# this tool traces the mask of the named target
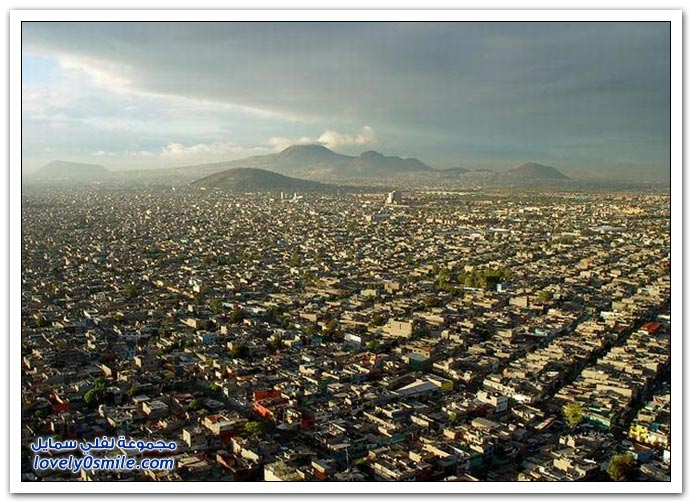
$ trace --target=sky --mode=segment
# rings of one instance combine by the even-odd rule
[[[409,23],[290,23],[264,22],[242,23],[88,23],[24,22],[22,28],[22,166],[28,173],[55,159],[102,164],[110,170],[161,168],[227,160],[275,152],[295,143],[317,143],[353,156],[369,149],[404,157],[416,157],[436,168],[457,167],[505,170],[526,160],[549,164],[576,178],[669,179],[670,105],[670,48],[668,23],[555,22],[547,23]]]

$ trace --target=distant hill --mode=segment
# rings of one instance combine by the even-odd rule
[[[250,159],[256,159],[279,163],[288,166],[310,164],[308,165],[326,164],[347,161],[352,157],[337,153],[321,145],[294,145],[288,147],[276,154],[272,154],[265,156],[256,156]]]
[[[241,192],[288,191],[312,191],[330,189],[330,185],[312,181],[297,179],[262,169],[252,168],[233,168],[204,177],[191,183],[198,188],[216,188],[228,191]]]
[[[542,179],[565,180],[570,179],[568,177],[553,167],[533,162],[525,162],[518,165],[511,169],[508,173],[513,176],[520,177],[526,179]]]
[[[386,156],[374,151],[368,151],[358,156],[351,156],[337,153],[321,145],[293,145],[276,154],[249,157],[244,159],[219,163],[206,164],[176,168],[177,173],[189,172],[201,175],[225,169],[241,167],[262,169],[290,176],[320,181],[377,178],[387,179],[406,173],[423,173],[433,171],[431,167],[415,158],[403,158],[395,156]]]
[[[104,167],[100,165],[56,160],[47,164],[31,175],[34,178],[39,178],[49,180],[69,179],[72,180],[92,180],[105,178],[109,176],[110,172]]]
[[[453,167],[455,168],[451,168],[439,169],[438,171],[443,174],[450,175],[463,175],[469,172],[470,170],[465,168],[459,167]]]
[[[366,151],[359,156],[351,159],[348,166],[346,166],[347,170],[364,177],[370,176],[387,177],[387,176],[402,173],[411,173],[432,171],[432,168],[415,158],[403,158],[395,156],[387,156],[375,151]]]

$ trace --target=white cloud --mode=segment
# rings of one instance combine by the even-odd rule
[[[346,147],[370,145],[376,143],[376,136],[374,131],[371,127],[366,125],[362,129],[359,133],[353,134],[344,134],[331,130],[327,130],[318,138],[318,142],[325,146],[334,149]]]
[[[122,76],[128,73],[127,69],[121,66],[110,63],[98,62],[83,56],[76,57],[68,54],[57,54],[55,57],[63,71],[70,75],[80,74],[86,76],[92,84],[98,87],[104,88],[116,94],[123,94],[129,91],[132,84],[132,81]]]
[[[213,157],[236,156],[248,152],[246,148],[230,143],[216,142],[218,143],[200,143],[187,146],[179,143],[171,143],[161,148],[160,157],[167,159],[183,159],[193,157],[208,156]]]
[[[171,106],[184,110],[195,110],[200,108],[217,111],[222,110],[235,111],[259,117],[280,119],[292,122],[314,121],[316,118],[307,114],[298,115],[276,110],[266,107],[261,107],[232,102],[227,100],[207,99],[196,96],[173,92],[161,92],[141,87],[138,82],[124,76],[136,74],[135,69],[128,65],[109,61],[105,59],[99,60],[86,56],[46,50],[36,52],[41,56],[54,58],[67,77],[76,78],[86,78],[90,85],[117,95],[164,100]]]
[[[110,151],[98,150],[91,152],[91,156],[99,158],[125,158],[135,162],[141,167],[152,166],[172,166],[184,164],[193,164],[209,162],[216,162],[235,159],[257,154],[268,153],[268,149],[263,147],[247,148],[231,143],[218,142],[214,143],[201,143],[186,145],[181,143],[173,142],[161,147],[157,150],[138,150]]]
[[[269,139],[268,144],[277,151],[282,150],[291,145],[320,144],[331,149],[340,149],[361,146],[371,145],[377,142],[377,138],[374,129],[367,125],[362,128],[360,132],[353,134],[342,133],[329,129],[325,130],[319,137],[309,137],[305,136],[297,138],[273,137]]]
[[[303,136],[304,137],[296,138],[273,137],[268,140],[268,144],[277,151],[283,150],[289,146],[294,145],[302,145],[313,144],[318,143],[315,138]]]
[[[156,153],[145,150],[129,151],[125,151],[124,155],[127,157],[134,158],[153,158],[158,157]]]

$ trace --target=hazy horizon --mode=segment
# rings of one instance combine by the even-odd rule
[[[412,23],[52,23],[24,22],[22,34],[22,136],[23,170],[28,173],[55,159],[104,165],[109,170],[162,168],[230,160],[276,152],[292,144],[318,143],[338,152],[355,155],[367,150],[419,159],[435,168],[460,167],[501,171],[527,160],[553,166],[572,177],[668,180],[670,175],[670,52],[668,23],[602,22]]]

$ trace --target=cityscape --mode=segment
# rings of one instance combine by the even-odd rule
[[[419,480],[602,480],[614,455],[632,455],[644,480],[667,480],[670,439],[670,276],[669,195],[652,193],[402,192],[338,195],[240,194],[194,190],[63,190],[28,192],[24,197],[22,390],[24,443],[43,433],[78,439],[120,434],[139,439],[171,438],[178,443],[176,471],[140,473],[31,473],[29,456],[23,460],[27,475],[47,480]]]
[[[23,482],[578,482],[670,482],[679,444],[671,424],[673,332],[679,321],[671,318],[670,23],[283,23],[113,23],[24,23],[22,44],[21,339],[21,358],[21,478]],[[574,79],[564,79],[563,61],[545,50],[548,45],[572,59]]]

